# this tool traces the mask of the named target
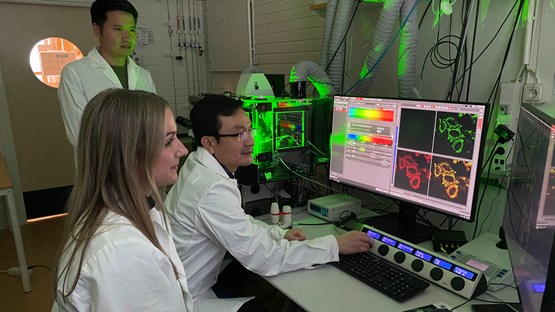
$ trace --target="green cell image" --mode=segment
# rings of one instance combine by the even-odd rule
[[[437,114],[434,142],[434,153],[459,157],[471,160],[473,151],[477,125],[478,115],[474,114],[448,113],[441,112]]]

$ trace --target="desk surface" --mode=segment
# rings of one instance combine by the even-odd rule
[[[339,311],[343,312],[354,311],[402,311],[436,303],[445,303],[454,308],[468,300],[434,284],[429,287],[422,293],[402,303],[397,302],[338,269],[329,263],[316,269],[310,270],[303,270],[282,274],[272,277],[266,277],[267,281],[296,303],[306,311]],[[300,225],[295,228],[301,228],[309,239],[329,234],[340,235],[341,230],[332,225],[326,225],[310,226]],[[490,301],[518,301],[516,290],[510,287],[495,292],[488,291],[477,298]],[[294,210],[294,222],[305,223],[322,223],[320,219],[310,216],[300,210]],[[473,300],[456,309],[458,312],[471,311],[471,304],[484,303],[478,300]],[[427,249],[432,250],[430,241],[420,245]]]

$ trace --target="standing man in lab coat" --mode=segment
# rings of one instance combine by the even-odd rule
[[[90,11],[93,32],[99,42],[99,46],[92,49],[86,57],[66,65],[62,70],[58,93],[66,134],[69,142],[76,148],[81,117],[87,102],[100,92],[110,88],[123,88],[133,90],[140,90],[155,92],[155,87],[149,72],[136,64],[131,57],[136,44],[136,26],[138,13],[134,6],[126,0],[96,0],[91,6]]]
[[[195,302],[205,298],[215,297],[213,286],[216,284],[224,256],[227,251],[248,270],[264,276],[271,276],[279,273],[303,269],[311,269],[328,262],[339,260],[339,254],[349,254],[368,251],[373,241],[364,233],[359,231],[348,232],[336,238],[331,235],[306,241],[303,232],[297,229],[283,230],[277,226],[269,225],[254,219],[243,211],[241,204],[241,196],[234,174],[238,167],[251,165],[252,159],[252,151],[254,143],[251,122],[246,113],[241,107],[243,102],[225,96],[209,95],[194,105],[190,115],[194,139],[198,149],[189,155],[181,170],[178,179],[169,192],[165,202],[173,231],[174,242],[188,278],[188,285]]]

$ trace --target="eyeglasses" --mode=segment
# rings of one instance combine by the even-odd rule
[[[249,137],[254,137],[256,133],[256,130],[254,129],[249,129],[249,130],[242,132],[234,134],[217,134],[217,137],[237,137],[237,139],[239,142],[243,142],[247,141]]]

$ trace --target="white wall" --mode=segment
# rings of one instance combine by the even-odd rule
[[[301,61],[311,61],[318,62],[320,54],[321,42],[323,34],[323,18],[310,10],[311,0],[280,0],[276,1],[268,0],[255,0],[254,5],[254,22],[255,64],[269,74],[289,74],[292,66]]]
[[[555,29],[555,8],[552,1],[539,1],[538,11],[535,16],[537,28],[534,34],[532,50],[530,54],[530,66],[533,71],[537,73],[537,82],[543,84],[543,103],[538,104],[538,108],[553,117],[555,116],[555,61],[553,57],[553,51],[555,51],[555,40],[553,40],[553,33]],[[530,75],[528,79],[528,83],[534,83],[534,75]]]
[[[176,0],[171,1],[155,0],[133,0],[132,2],[139,12],[138,27],[147,29],[152,32],[154,44],[136,48],[136,52],[140,60],[140,64],[151,72],[158,94],[167,99],[177,115],[188,116],[190,108],[188,100],[188,96],[211,91],[211,85],[207,77],[207,53],[199,57],[198,48],[185,48],[179,49],[178,45],[180,32],[184,41],[188,43],[197,42],[205,51],[207,47],[205,33],[205,1],[189,0],[183,0],[184,14],[178,13]],[[201,27],[191,31],[187,20],[190,15],[200,18]],[[178,32],[176,19],[177,15],[184,16],[187,30]],[[180,56],[183,60],[175,60],[176,56]],[[189,11],[196,12],[189,15]]]
[[[11,123],[5,90],[2,68],[0,64],[0,153],[5,157],[8,168],[8,172],[13,185],[13,192],[18,214],[19,221],[24,224],[26,220],[26,215],[24,209],[24,203],[22,194],[20,178],[17,172],[18,164],[15,149],[13,135],[11,128]],[[8,227],[7,210],[7,206],[4,195],[0,200],[0,229],[4,229]]]
[[[209,66],[213,88],[212,93],[221,94],[225,91],[230,91],[235,94],[237,81],[239,80],[241,71],[250,65],[250,52],[248,13],[248,5],[250,5],[248,0],[212,0],[206,2],[207,14],[207,26],[208,38],[213,38],[208,41]]]

